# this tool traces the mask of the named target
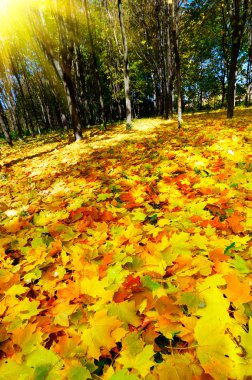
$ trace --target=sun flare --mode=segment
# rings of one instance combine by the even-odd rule
[[[2,37],[7,35],[10,34],[11,29],[12,29],[12,33],[16,31],[15,30],[19,25],[24,23],[25,21],[25,10],[31,5],[32,1],[33,0],[0,0],[0,36]]]
[[[0,40],[1,58],[5,63],[8,67],[8,56],[13,50],[25,48],[26,44],[29,43],[31,36],[29,29],[29,23],[28,19],[31,7],[37,6],[36,0],[0,0]]]
[[[0,0],[0,15],[1,19],[11,16],[11,15],[14,11],[16,14],[17,7],[20,8],[20,6],[25,6],[29,3],[31,3],[31,0]]]
[[[9,0],[1,0],[0,3],[0,9],[1,17],[3,17],[8,9],[9,5],[10,7],[11,1]]]

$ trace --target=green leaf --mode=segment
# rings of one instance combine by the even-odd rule
[[[62,366],[60,359],[56,353],[43,347],[39,347],[36,351],[34,351],[26,357],[26,365],[32,368],[35,368],[35,372],[38,371],[38,376],[41,376],[44,372],[48,373],[52,368],[56,369],[60,369]]]
[[[188,309],[188,312],[191,313],[197,310],[201,301],[197,294],[192,292],[185,292],[180,295],[179,304],[182,305],[186,305]]]
[[[102,201],[104,201],[108,199],[113,197],[115,195],[112,193],[106,193],[102,194],[99,194],[97,198],[97,202]]]
[[[235,255],[234,259],[230,259],[229,261],[230,265],[239,271],[240,273],[245,274],[249,274],[250,272],[249,266],[248,268],[246,261],[243,258],[236,254]]]
[[[28,284],[36,280],[41,278],[41,274],[42,274],[41,270],[36,268],[32,271],[28,273],[24,276],[24,281]]]
[[[153,291],[158,289],[160,286],[160,284],[152,280],[150,276],[148,275],[141,277],[141,281],[142,285]]]
[[[235,242],[232,243],[228,246],[225,248],[224,253],[225,254],[229,255],[230,257],[232,254],[230,251],[231,249],[235,247]]]
[[[43,238],[41,237],[37,237],[39,236],[35,237],[34,237],[31,243],[32,248],[36,248],[41,247],[46,248],[46,245]]]
[[[33,379],[33,369],[30,368],[23,364],[19,364],[14,361],[15,360],[8,359],[6,360],[2,360],[2,364],[0,367],[0,379],[3,380],[17,380],[21,379],[24,380],[28,380]]]
[[[149,220],[150,220],[150,223],[154,225],[156,223],[158,216],[159,215],[155,214],[151,216]]]
[[[36,368],[35,371],[34,376],[34,380],[45,380],[47,376],[47,375],[51,368],[50,364],[46,364]]]
[[[139,210],[135,210],[132,214],[133,214],[133,218],[131,218],[135,221],[138,221],[143,222],[146,218],[146,214],[145,214]]]
[[[89,371],[87,368],[80,366],[75,366],[70,369],[68,373],[68,380],[77,380],[79,379],[84,380],[91,379],[91,376]]]
[[[15,314],[20,316],[19,317],[23,320],[27,320],[31,317],[37,315],[39,311],[38,308],[40,304],[40,302],[35,300],[31,301],[30,302],[28,298],[23,299],[25,300],[19,302],[19,303],[15,308]]]
[[[123,380],[127,379],[128,380],[139,380],[139,377],[137,375],[133,374],[129,374],[128,370],[124,369],[121,370],[114,374],[108,379],[111,380]]]

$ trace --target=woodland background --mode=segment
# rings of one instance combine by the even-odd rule
[[[107,122],[121,120],[127,116],[127,124],[130,129],[132,117],[163,116],[169,120],[176,111],[180,125],[182,121],[182,111],[206,110],[227,107],[227,117],[232,118],[235,104],[251,105],[252,27],[251,0],[234,1],[198,0],[189,1],[167,0],[137,1],[133,0],[117,1],[100,0],[90,1],[84,0],[30,1],[14,1],[6,6],[2,5],[0,76],[1,85],[0,106],[1,128],[9,144],[13,138],[56,130],[73,128],[75,139],[82,139],[82,130],[93,124],[100,124],[105,128]]]

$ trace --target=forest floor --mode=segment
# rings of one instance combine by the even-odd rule
[[[84,141],[69,144],[68,138],[57,133],[28,139],[24,142],[16,142],[13,149],[1,144],[0,172],[0,380],[55,380],[59,379],[152,380],[222,380],[233,379],[244,380],[252,378],[252,248],[251,244],[252,216],[252,109],[238,109],[233,120],[226,120],[224,112],[204,114],[185,115],[183,129],[178,131],[176,123],[158,119],[136,119],[133,131],[125,131],[123,125],[110,126],[105,133],[94,127],[85,133]]]

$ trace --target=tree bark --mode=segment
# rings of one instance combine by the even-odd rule
[[[222,89],[221,94],[221,108],[224,108],[226,97],[226,91],[225,78],[221,79],[221,91]]]
[[[55,56],[53,49],[48,45],[44,43],[42,39],[38,40],[44,52],[48,59],[51,63],[54,69],[57,76],[63,83],[69,111],[71,118],[71,122],[74,134],[75,140],[82,140],[83,138],[80,118],[78,112],[78,106],[76,98],[74,82],[72,76],[72,71],[74,48],[74,43],[71,38],[67,34],[67,26],[61,16],[57,14],[56,21],[58,25],[59,35],[59,52],[60,57],[58,60]],[[42,21],[42,27],[45,28],[46,24],[42,13],[40,13],[41,23]],[[69,6],[71,10],[71,5],[69,2]]]
[[[176,70],[177,90],[177,97],[178,119],[178,128],[182,128],[182,105],[181,84],[181,66],[179,50],[178,43],[178,15],[179,9],[178,0],[174,0],[174,2],[172,2],[172,31],[173,41],[174,53]]]
[[[9,98],[11,109],[10,107],[10,112],[11,120],[13,124],[15,131],[19,140],[22,141],[23,139],[23,133],[20,120],[20,117],[19,117],[17,105],[14,98],[13,93],[12,91],[9,91]]]
[[[249,21],[248,29],[249,39],[248,54],[247,71],[246,76],[247,76],[246,80],[247,82],[246,84],[247,88],[246,92],[245,105],[248,106],[249,106],[251,101],[252,81],[252,10],[250,10]]]
[[[231,6],[233,7],[230,11],[230,19],[232,31],[231,54],[228,81],[227,106],[227,118],[232,118],[234,113],[235,99],[235,91],[236,77],[237,65],[240,49],[241,41],[243,36],[245,24],[247,19],[248,7],[248,0],[241,1],[239,0],[233,0]]]
[[[129,66],[128,55],[128,49],[126,33],[125,29],[123,13],[122,2],[121,0],[118,0],[118,10],[122,40],[123,45],[124,61],[124,83],[125,93],[126,115],[126,128],[127,130],[131,129],[132,125],[131,126],[132,118],[131,104],[130,89]]]
[[[61,69],[59,73],[62,77],[63,82],[67,98],[68,105],[71,118],[72,126],[74,134],[75,141],[81,140],[83,139],[82,132],[81,121],[79,113],[76,91],[76,89],[73,77],[72,71],[74,59],[75,45],[73,38],[74,29],[73,28],[74,15],[72,13],[72,1],[67,1],[65,5],[70,10],[69,20],[64,19],[58,14],[57,20],[59,28],[59,36],[60,44],[59,48],[60,56],[60,60],[59,64]],[[69,26],[67,23],[67,20],[69,22]]]
[[[93,38],[90,25],[89,11],[88,9],[87,0],[83,0],[86,16],[87,25],[89,38],[91,48],[92,56],[94,67],[94,72],[99,94],[99,98],[101,113],[102,120],[103,124],[103,128],[106,129],[106,119],[104,103],[104,98],[101,83],[96,54],[94,45]]]
[[[240,46],[240,42],[238,42],[232,44],[231,55],[228,84],[227,105],[227,118],[232,118],[234,113],[235,101],[235,95],[236,75],[237,63],[239,54]],[[238,35],[237,38],[238,40]]]
[[[38,131],[38,132],[40,131],[39,120],[37,112],[36,107],[34,100],[34,96],[31,89],[27,75],[25,71],[25,68],[22,66],[24,82],[27,90],[28,95],[29,95],[31,107],[32,109],[32,113],[35,119],[37,125]],[[41,134],[40,132],[39,134]]]
[[[166,58],[166,62],[165,66],[166,70],[165,77],[166,75],[166,83],[165,106],[165,118],[171,120],[173,116],[173,100],[172,95],[173,91],[174,71],[174,55],[172,50],[173,42],[171,23],[172,17],[171,11],[171,7],[167,4],[165,4],[165,26],[166,50],[165,54]]]
[[[71,76],[71,68],[70,61],[68,65],[64,61],[63,66],[63,80],[67,97],[67,100],[70,113],[71,117],[72,125],[74,133],[75,140],[81,140],[83,139],[80,119],[78,113],[78,107],[75,94],[75,90],[73,82]]]
[[[9,129],[9,123],[3,107],[0,101],[0,124],[2,127],[5,138],[7,143],[11,146],[13,146],[13,144]]]
[[[32,137],[36,136],[35,135],[35,132],[33,122],[30,114],[26,106],[25,95],[22,82],[21,83],[20,75],[17,68],[13,58],[11,56],[10,58],[11,66],[13,74],[17,82],[19,89],[21,102],[23,114],[27,130],[31,133]]]

